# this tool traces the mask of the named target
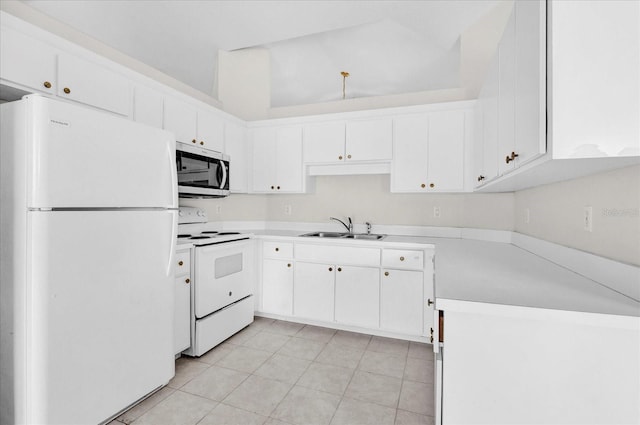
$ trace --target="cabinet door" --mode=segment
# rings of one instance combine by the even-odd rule
[[[518,155],[517,164],[520,165],[546,152],[546,119],[545,115],[546,97],[546,41],[545,14],[546,2],[514,2],[516,18],[515,37],[516,88],[515,97],[515,150]]]
[[[302,131],[301,127],[287,127],[277,129],[276,172],[276,192],[288,192],[299,193],[303,191],[303,176],[302,153]]]
[[[170,97],[166,97],[164,105],[164,129],[174,133],[177,141],[184,143],[194,144],[197,142],[196,135],[197,117],[196,108],[180,100]]]
[[[136,86],[134,90],[134,102],[133,119],[137,122],[149,125],[156,128],[163,128],[163,109],[164,97],[161,93],[143,86]]]
[[[380,325],[382,329],[418,336],[423,334],[423,306],[426,301],[423,292],[423,272],[388,269],[384,269],[381,280]]]
[[[428,186],[431,190],[440,191],[461,191],[464,187],[464,151],[465,129],[465,111],[443,111],[429,114],[429,123]]]
[[[295,270],[294,287],[294,316],[331,322],[334,318],[334,295],[335,269],[334,265],[297,262]]]
[[[345,122],[330,122],[305,126],[304,131],[304,163],[318,163],[339,162],[344,160],[345,138]]]
[[[392,160],[392,120],[387,118],[374,120],[358,121],[348,122],[346,128],[346,145],[345,152],[347,161],[359,161],[388,160]]]
[[[0,31],[0,78],[7,81],[25,86],[39,91],[54,94],[56,90],[56,62],[57,52],[53,47],[8,28],[2,27]]]
[[[516,74],[515,51],[515,13],[512,12],[504,31],[499,47],[499,83],[498,106],[498,168],[499,176],[513,169],[516,162],[515,160],[507,162],[506,157],[511,155],[515,150],[515,82]]]
[[[293,266],[291,261],[284,260],[263,260],[262,304],[262,311],[269,313],[291,316],[293,311]]]
[[[487,74],[487,79],[482,89],[479,98],[482,106],[482,128],[483,148],[480,154],[483,155],[483,174],[485,182],[494,179],[498,174],[498,162],[499,158],[498,147],[498,117],[499,67],[499,55],[496,54],[490,64]]]
[[[395,118],[393,122],[393,158],[391,174],[391,192],[424,192],[428,191],[427,178],[427,167],[429,122],[426,114],[415,114]]]
[[[337,265],[336,276],[335,321],[339,323],[364,327],[369,328],[378,328],[380,307],[379,303],[380,277],[378,268],[342,266]]]
[[[197,137],[198,143],[202,142],[202,146],[208,149],[220,152],[224,152],[224,123],[222,118],[210,112],[202,110],[197,110]]]
[[[191,280],[189,275],[185,275],[180,277],[176,278],[174,292],[175,298],[174,303],[174,353],[177,354],[190,347],[190,284]]]
[[[486,177],[484,171],[483,135],[483,117],[482,100],[479,98],[474,108],[474,124],[473,147],[472,155],[473,167],[473,173],[471,177],[473,180],[473,187],[479,187],[486,181]]]
[[[233,122],[227,122],[224,129],[225,139],[225,146],[224,150],[226,154],[230,156],[231,165],[230,168],[230,190],[234,193],[246,193],[248,190],[248,154],[246,132],[246,128]]]
[[[123,115],[129,116],[132,108],[132,94],[129,80],[123,76],[111,71],[104,67],[68,54],[59,54],[58,59],[58,77],[57,96],[73,100]]]
[[[250,134],[252,141],[251,145],[252,153],[252,168],[251,187],[253,192],[273,192],[276,187],[276,167],[277,151],[276,128],[258,128],[250,130]]]

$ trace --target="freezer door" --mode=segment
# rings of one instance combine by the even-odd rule
[[[27,169],[29,174],[27,207],[36,208],[160,207],[177,209],[177,190],[175,160],[175,137],[170,133],[112,115],[83,107],[37,96],[27,96],[24,101],[28,102],[28,119],[31,136],[29,140]]]
[[[26,423],[69,424],[95,424],[103,421],[170,380],[174,374],[173,329],[174,242],[177,225],[177,213],[173,211],[104,211],[88,212],[68,211],[38,212],[27,213],[32,237],[29,244],[30,264],[27,296],[26,335],[27,344],[22,355],[26,356]]]

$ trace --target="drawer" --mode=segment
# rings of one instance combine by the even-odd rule
[[[293,258],[293,243],[289,242],[269,241],[263,241],[263,257],[268,258],[279,258],[288,259]]]
[[[300,260],[313,262],[334,264],[338,265],[350,265],[371,266],[378,267],[380,264],[380,249],[376,248],[368,248],[313,244],[296,244],[296,260]]]
[[[390,268],[412,269],[421,270],[424,268],[424,252],[419,250],[408,250],[384,249],[382,253],[382,266]]]
[[[176,254],[175,261],[175,277],[177,278],[186,275],[190,274],[190,251],[181,251]]]

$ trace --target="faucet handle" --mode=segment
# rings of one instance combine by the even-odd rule
[[[372,226],[370,222],[365,222],[366,226],[367,234],[370,234],[371,232],[371,228]]]

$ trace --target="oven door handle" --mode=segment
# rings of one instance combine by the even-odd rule
[[[204,254],[208,254],[212,252],[219,251],[225,252],[225,254],[231,252],[230,249],[244,247],[244,245],[248,245],[250,243],[250,239],[242,239],[240,240],[228,241],[216,243],[212,245],[207,245],[197,246],[198,251]]]

